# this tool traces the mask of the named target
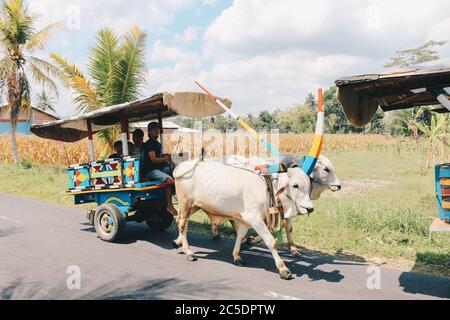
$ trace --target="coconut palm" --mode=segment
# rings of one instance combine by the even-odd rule
[[[105,28],[101,29],[97,34],[96,42],[90,52],[88,59],[87,73],[85,75],[78,66],[66,60],[56,53],[51,54],[52,59],[60,68],[74,93],[73,98],[79,112],[83,113],[98,109],[105,106],[118,104],[139,99],[142,95],[147,73],[145,57],[146,34],[137,27],[132,27],[126,34],[118,36],[111,29]],[[114,142],[119,138],[119,128],[114,127],[100,131],[98,137],[103,140],[108,148],[105,153],[110,151]]]
[[[3,49],[0,60],[0,88],[2,93],[6,93],[8,106],[10,111],[11,129],[11,138],[13,159],[15,163],[19,163],[19,156],[17,151],[16,136],[17,119],[21,110],[29,109],[31,92],[30,81],[31,79],[46,86],[57,95],[57,88],[53,79],[57,78],[62,79],[62,75],[58,68],[49,62],[34,55],[39,51],[45,50],[52,30],[56,28],[59,24],[55,23],[47,26],[39,31],[35,29],[35,25],[37,17],[29,12],[28,7],[22,0],[4,0],[0,9],[0,43]]]
[[[55,103],[56,105],[56,100],[53,96],[49,94],[43,89],[41,92],[36,95],[34,107],[41,110],[46,112],[50,111],[56,114]]]

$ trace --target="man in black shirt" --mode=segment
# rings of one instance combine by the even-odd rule
[[[162,155],[162,146],[158,141],[160,130],[159,124],[155,122],[151,122],[148,126],[148,131],[149,139],[143,146],[143,174],[147,179],[156,180],[162,180],[166,185],[165,191],[167,200],[167,211],[176,217],[179,214],[173,205],[172,200],[172,191],[174,183],[174,180],[172,176],[172,169],[171,165],[172,163],[170,155]]]

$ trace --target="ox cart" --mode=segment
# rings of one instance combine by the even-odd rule
[[[152,230],[157,232],[166,230],[171,224],[174,217],[166,211],[166,197],[164,191],[165,185],[162,180],[149,181],[143,179],[141,169],[141,157],[137,155],[131,155],[128,147],[130,123],[157,120],[161,129],[160,137],[163,147],[163,119],[179,115],[194,118],[202,118],[221,114],[225,112],[204,94],[185,92],[181,93],[161,93],[142,100],[101,108],[92,112],[66,119],[33,125],[30,130],[36,135],[42,138],[66,142],[75,142],[86,138],[89,146],[89,161],[85,163],[69,165],[68,170],[68,188],[67,193],[73,196],[76,205],[97,203],[96,209],[88,211],[87,217],[101,239],[108,242],[114,242],[123,235],[127,221],[146,222]],[[94,150],[94,135],[104,129],[120,125],[121,139],[123,147],[123,157],[119,158],[97,160]],[[226,106],[231,107],[231,101],[227,99],[220,99]]]

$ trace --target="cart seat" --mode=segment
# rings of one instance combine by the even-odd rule
[[[147,182],[143,182],[135,184],[135,188],[139,189],[148,187],[153,186],[160,185],[164,183],[164,181],[160,180],[154,180],[156,181]]]

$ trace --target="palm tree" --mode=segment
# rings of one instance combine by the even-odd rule
[[[26,110],[30,105],[30,101],[31,89],[29,81],[31,77],[37,82],[47,87],[57,95],[57,88],[55,83],[51,78],[57,78],[62,79],[62,75],[58,68],[49,62],[33,55],[38,51],[43,51],[46,47],[52,30],[60,25],[57,23],[51,24],[38,31],[35,28],[37,17],[29,13],[27,5],[21,0],[4,0],[0,9],[0,42],[3,49],[0,60],[0,89],[2,93],[6,91],[7,97],[8,107],[10,111],[12,152],[15,164],[19,162],[19,156],[17,151],[16,136],[17,119],[21,110]]]
[[[95,44],[91,50],[88,58],[87,75],[81,72],[80,68],[66,60],[56,53],[51,53],[51,57],[61,70],[74,93],[73,99],[77,106],[78,112],[83,113],[98,109],[105,106],[118,104],[139,99],[142,95],[147,73],[145,58],[146,34],[137,27],[132,27],[125,35],[117,36],[111,29],[105,28],[98,31]],[[97,136],[105,142],[109,150],[104,150],[105,153],[110,151],[114,142],[119,139],[120,130],[117,126],[101,131]]]
[[[56,100],[53,96],[49,94],[43,89],[40,93],[36,95],[34,107],[43,111],[50,111],[56,114],[55,103],[56,105]]]

